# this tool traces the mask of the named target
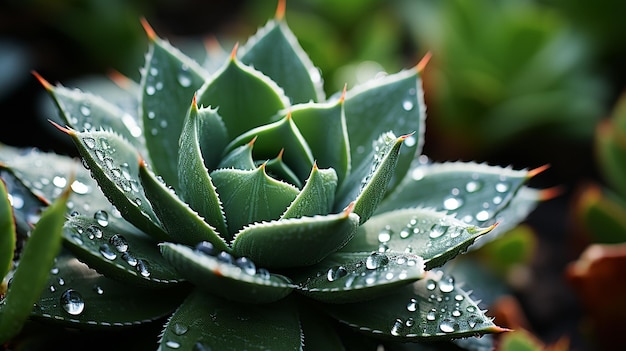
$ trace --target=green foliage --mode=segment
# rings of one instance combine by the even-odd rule
[[[0,169],[8,185],[4,205],[12,196],[16,221],[36,228],[26,242],[34,243],[36,233],[54,229],[46,222],[63,223],[61,252],[45,247],[37,249],[41,257],[56,255],[52,268],[25,249],[11,274],[16,278],[34,268],[50,272],[43,293],[36,289],[36,306],[29,315],[32,320],[87,330],[112,330],[163,322],[158,349],[240,349],[308,350],[317,345],[347,350],[359,344],[420,347],[426,342],[438,340],[443,348],[463,337],[462,349],[485,343],[481,335],[503,332],[456,279],[441,267],[479,241],[491,240],[523,220],[541,199],[541,192],[524,185],[536,172],[468,162],[433,163],[422,153],[425,112],[420,76],[423,64],[326,96],[319,73],[288,27],[281,1],[275,16],[242,46],[217,62],[198,63],[156,35],[147,22],[143,23],[150,44],[139,84],[131,84],[123,101],[52,84],[37,76],[55,101],[65,126],[55,125],[73,141],[83,162],[55,154],[2,146]],[[23,203],[63,201],[49,207],[56,211],[39,219],[31,215],[34,207],[16,205],[17,194]],[[8,293],[0,307],[3,315],[31,300],[16,300]],[[20,324],[1,340],[11,342]],[[2,224],[11,221],[11,212],[3,211]],[[9,283],[9,292],[23,283],[16,279]]]

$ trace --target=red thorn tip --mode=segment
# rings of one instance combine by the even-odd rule
[[[255,142],[257,140],[258,136],[254,136],[252,140],[249,142],[248,143],[249,146],[252,146]]]
[[[550,188],[541,190],[539,193],[539,199],[543,201],[549,200],[555,198],[560,195],[564,192],[564,187],[562,186],[557,186]]]
[[[64,127],[53,121],[49,119],[48,120],[49,122],[58,129],[66,133],[71,135],[73,131],[71,129]]]
[[[236,42],[231,52],[230,59],[233,60],[236,58],[236,54],[238,49],[239,43],[240,42]]]
[[[345,100],[346,95],[347,91],[347,83],[345,83],[343,89],[342,94],[340,98],[340,103],[343,103]]]
[[[347,215],[348,215],[353,212],[355,206],[355,202],[353,201],[344,209],[344,213]]]
[[[110,69],[107,74],[113,83],[122,88],[125,89],[129,88],[131,85],[132,80],[118,71],[113,69]]]
[[[279,0],[277,6],[275,14],[275,19],[279,21],[283,19],[285,15],[286,7],[286,0]]]
[[[46,90],[50,90],[52,89],[52,85],[46,80],[37,72],[35,71],[31,71],[31,72],[35,77],[42,85]]]
[[[400,136],[399,139],[404,140],[414,135],[415,133],[416,132],[411,132],[411,133]]]
[[[209,36],[203,41],[205,49],[208,53],[220,52],[221,50],[221,46],[219,42],[215,36]]]
[[[317,161],[315,160],[312,168],[313,170],[317,170],[318,168]]]
[[[198,105],[197,107],[197,92],[195,92],[192,99],[192,104],[197,110]]]
[[[284,117],[288,120],[291,120],[292,118],[291,109],[289,112],[288,110],[286,117]]]
[[[283,156],[284,152],[284,148],[281,148],[281,149],[278,154],[277,157],[277,159],[281,160]]]
[[[544,171],[551,166],[549,164],[545,164],[545,165],[538,167],[529,171],[528,173],[528,177],[531,178]]]
[[[150,40],[155,40],[157,37],[156,33],[150,25],[145,17],[141,17],[140,20],[143,28],[147,35]]]
[[[432,56],[432,52],[428,51],[419,62],[416,66],[416,71],[417,69],[418,73],[422,73],[430,60]]]

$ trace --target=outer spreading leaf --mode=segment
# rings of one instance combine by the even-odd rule
[[[431,209],[414,208],[388,212],[374,216],[366,223],[359,227],[356,237],[341,250],[345,252],[374,251],[384,252],[388,251],[397,252],[404,252],[420,256],[425,260],[426,268],[431,269],[444,263],[464,251],[479,237],[489,232],[493,227],[480,227],[466,223],[455,218]]]
[[[269,123],[277,113],[289,104],[282,90],[266,76],[252,68],[243,64],[233,56],[202,86],[198,93],[198,105],[210,106],[217,108],[226,126],[230,140],[251,129]]]
[[[344,107],[348,134],[350,138],[351,165],[353,170],[363,167],[363,163],[369,165],[370,161],[368,153],[372,140],[376,139],[381,134],[390,130],[398,135],[413,133],[411,137],[407,138],[400,155],[392,186],[405,175],[413,158],[421,152],[423,142],[425,111],[421,81],[416,68],[389,75],[354,88],[347,92]]]
[[[142,126],[138,120],[137,116],[132,114],[111,102],[110,102],[99,96],[76,89],[70,89],[59,85],[53,86],[41,77],[37,75],[37,77],[47,91],[52,97],[57,106],[63,120],[70,128],[81,131],[114,130],[135,146],[139,152],[147,156]]]
[[[457,287],[453,278],[439,271],[429,273],[427,277],[413,284],[371,301],[366,304],[344,304],[334,305],[326,309],[328,313],[344,323],[363,332],[372,334],[379,338],[405,342],[414,342],[424,340],[446,339],[502,332],[507,330],[494,325],[489,317],[485,315],[467,293]]]
[[[148,33],[149,49],[145,62],[141,82],[142,97],[141,102],[144,129],[147,146],[150,152],[149,159],[154,164],[155,172],[161,176],[165,181],[176,189],[178,188],[178,173],[176,161],[178,154],[178,142],[188,108],[194,94],[202,85],[208,75],[201,66],[165,41],[157,37],[150,27],[144,21],[144,27]]]
[[[355,235],[359,220],[359,217],[348,208],[341,213],[322,216],[304,217],[261,223],[248,226],[238,233],[233,242],[232,246],[233,250],[237,255],[250,257],[256,262],[267,267],[283,267],[287,268],[310,265],[317,263],[346,244]]]
[[[79,216],[73,216],[67,220],[64,226],[64,232],[65,246],[78,258],[100,273],[129,285],[162,289],[183,280],[172,266],[163,261],[158,249],[156,241],[151,237],[139,231],[123,219]]]
[[[243,63],[254,67],[270,77],[280,86],[291,99],[291,104],[322,101],[324,97],[323,82],[319,71],[313,64],[298,42],[296,38],[287,25],[284,17],[269,21],[264,27],[260,28],[256,34],[250,38],[241,51],[240,58]]]
[[[267,350],[286,351],[301,350],[301,332],[299,324],[297,311],[290,301],[284,300],[268,304],[254,305],[237,302],[232,302],[197,290],[192,292],[168,321],[160,341],[159,350],[182,349],[238,351],[243,350]]]
[[[5,183],[0,178],[0,284],[11,268],[13,263],[14,252],[16,245],[16,226],[10,201]]]
[[[65,252],[58,256],[52,269],[47,272],[47,286],[43,291],[34,309],[31,304],[32,315],[38,319],[56,323],[61,323],[69,327],[94,328],[128,327],[150,322],[164,317],[173,312],[176,307],[181,303],[189,289],[176,288],[160,289],[157,294],[153,289],[139,287],[105,277]]]
[[[189,281],[194,284],[197,288],[226,299],[248,303],[267,303],[276,301],[285,297],[293,290],[293,286],[288,278],[275,274],[264,274],[256,269],[255,263],[247,258],[239,259],[224,254],[211,256],[183,245],[170,243],[162,243],[159,248],[164,257]]]
[[[386,253],[372,252],[341,252],[333,254],[310,270],[308,274],[299,280],[299,288],[303,294],[316,300],[331,303],[347,303],[372,300],[374,298],[390,292],[404,285],[411,283],[424,277],[424,262],[421,257],[410,254],[391,252]]]
[[[22,328],[23,324],[28,318],[33,306],[46,284],[48,274],[61,247],[61,234],[65,215],[66,203],[70,194],[68,187],[59,198],[46,209],[34,228],[23,249],[18,266],[9,285],[5,298],[0,306],[0,343],[4,343],[16,335]]]
[[[72,137],[84,161],[106,196],[129,222],[146,232],[158,238],[167,238],[167,234],[162,229],[158,219],[152,209],[148,200],[145,196],[139,178],[139,156],[131,145],[117,134],[103,131],[95,132],[84,132],[80,133],[72,130],[64,130]]]

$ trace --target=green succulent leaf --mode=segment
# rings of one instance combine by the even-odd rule
[[[199,105],[216,107],[224,122],[228,132],[229,140],[253,128],[269,123],[279,111],[284,109],[289,103],[282,90],[276,83],[258,71],[241,63],[235,56],[231,55],[230,59],[215,73],[206,82],[198,91],[197,100]]]
[[[575,214],[580,221],[591,234],[591,242],[598,243],[614,244],[626,242],[626,204],[622,198],[610,189],[600,187],[594,185],[584,188],[576,204],[575,210]]]
[[[59,196],[65,187],[69,185],[72,192],[69,210],[73,212],[90,212],[93,208],[113,210],[112,205],[100,190],[95,180],[90,177],[89,171],[84,168],[77,159],[49,152],[44,152],[36,148],[22,149],[0,144],[0,166],[10,170],[14,176],[36,196],[46,203],[51,203]],[[72,184],[68,184],[70,171],[74,173]],[[22,195],[21,199],[26,200]]]
[[[179,147],[179,138],[188,109],[189,104],[197,90],[203,85],[208,74],[200,65],[164,40],[160,39],[144,20],[143,24],[148,35],[149,43],[149,49],[147,54],[140,84],[142,93],[141,102],[141,112],[146,142],[149,152],[149,160],[154,166],[155,171],[169,184],[178,190],[178,171],[176,162],[171,161],[177,159]]]
[[[299,190],[292,185],[270,178],[265,171],[266,166],[262,165],[253,170],[222,169],[212,172],[211,176],[222,201],[228,224],[229,235],[233,235],[247,225],[256,222],[278,219],[298,195]]]
[[[159,289],[157,294],[153,289],[139,287],[109,278],[98,273],[72,256],[69,252],[64,251],[57,258],[51,270],[47,271],[47,287],[43,291],[35,307],[30,306],[33,316],[38,319],[63,324],[69,327],[96,329],[133,326],[157,320],[171,314],[183,300],[189,290],[178,287],[172,287],[165,289]]]
[[[283,157],[284,149],[282,149],[276,157],[265,162],[266,171],[271,177],[282,180],[299,188],[303,187],[302,186],[302,182],[296,174],[292,170],[284,161]]]
[[[252,156],[253,145],[257,138],[253,138],[250,142],[247,143],[234,148],[223,157],[217,168],[232,168],[244,170],[251,170],[257,167]]]
[[[70,89],[60,85],[54,86],[49,83],[40,76],[36,75],[39,80],[47,91],[52,97],[58,108],[61,117],[67,126],[73,129],[81,131],[110,130],[114,130],[120,135],[131,143],[143,155],[147,156],[142,126],[137,117],[124,110],[119,106],[97,95],[75,89]]]
[[[287,277],[276,274],[268,274],[265,269],[258,270],[253,261],[245,257],[234,257],[224,251],[210,255],[183,245],[171,243],[161,243],[160,249],[163,256],[190,282],[198,288],[226,299],[248,303],[267,303],[279,300],[290,294],[293,289],[293,285]]]
[[[365,303],[356,303],[332,305],[326,311],[342,322],[360,331],[381,339],[404,342],[433,341],[439,339],[449,339],[503,332],[507,330],[497,326],[484,313],[465,291],[459,288],[452,277],[440,271],[430,271],[425,278],[405,287]]]
[[[159,350],[168,350],[175,348],[190,350],[222,350],[226,351],[253,350],[263,350],[290,351],[302,349],[301,330],[297,310],[291,301],[283,300],[267,304],[248,304],[226,300],[195,289],[186,299],[168,321],[162,334]]]
[[[417,255],[395,252],[387,252],[383,253],[375,252],[341,252],[333,254],[312,268],[305,278],[301,278],[297,281],[299,290],[306,296],[316,300],[328,303],[342,303],[367,301],[390,292],[403,285],[411,283],[424,277],[425,273],[423,259]]]
[[[205,165],[206,161],[202,156],[207,154],[211,155],[211,164],[216,164],[218,160],[215,156],[221,155],[226,142],[226,132],[219,116],[214,109],[198,109],[194,99],[186,119],[180,139],[180,148],[178,159],[179,194],[182,200],[201,215],[207,223],[221,233],[227,232],[225,219],[220,200]],[[204,153],[201,146],[202,138],[206,139],[206,150],[211,152]],[[161,211],[167,211],[167,205]],[[179,218],[174,221],[179,222]]]
[[[141,162],[139,168],[139,175],[141,183],[145,191],[146,196],[153,205],[154,210],[168,234],[169,238],[189,245],[194,245],[201,241],[209,241],[218,247],[223,250],[227,250],[227,244],[214,227],[207,223],[202,217],[179,198],[173,190],[161,181],[161,179],[154,175],[145,163]]]
[[[301,325],[303,331],[304,345],[303,351],[314,351],[318,350],[335,351],[347,351],[337,330],[338,323],[334,319],[323,313],[319,313],[315,305],[300,304],[298,307]]]
[[[398,181],[403,178],[415,156],[420,154],[423,142],[425,113],[425,108],[422,89],[418,69],[414,69],[401,71],[356,87],[347,92],[344,105],[347,129],[350,141],[351,170],[360,169],[368,166],[372,163],[367,151],[371,148],[371,141],[390,130],[399,135],[413,133],[405,140],[403,149],[398,157],[398,164],[391,187]]]
[[[45,209],[28,238],[22,251],[19,263],[14,273],[5,296],[0,305],[0,343],[4,343],[19,333],[29,316],[34,304],[37,300],[45,286],[49,272],[53,265],[54,259],[61,249],[61,237],[62,227],[65,220],[66,206],[70,193],[68,186],[53,203]]]
[[[293,120],[309,146],[317,164],[322,168],[333,168],[337,173],[339,184],[345,179],[350,169],[350,148],[345,119],[344,110],[344,99],[342,98],[335,102],[300,104],[292,107],[291,114]]]
[[[86,165],[90,169],[92,177],[96,179],[103,192],[127,220],[140,229],[158,239],[167,239],[168,236],[161,227],[159,221],[143,191],[139,177],[139,156],[134,148],[124,139],[112,132],[103,131],[91,132],[79,132],[69,129],[64,129],[72,138]]]
[[[281,219],[294,218],[305,216],[324,215],[329,214],[332,209],[334,201],[335,192],[337,185],[337,176],[335,172],[332,168],[328,169],[319,169],[315,163],[312,169],[310,175],[303,188],[281,217]]]
[[[390,131],[379,136],[371,145],[372,150],[370,154],[371,163],[362,163],[360,168],[354,169],[340,190],[337,204],[345,204],[355,201],[355,211],[361,218],[361,224],[365,223],[376,210],[379,203],[383,198],[387,192],[387,187],[393,175],[397,162],[400,149],[404,141],[409,135],[397,137]]]
[[[522,195],[520,189],[529,189],[523,186],[531,177],[540,172],[541,168],[534,170],[514,170],[509,167],[490,166],[485,164],[458,162],[432,163],[416,160],[413,165],[407,177],[384,199],[376,210],[377,214],[399,209],[421,206],[428,207],[453,214],[459,219],[469,224],[480,226],[488,226],[497,222],[501,222],[489,237],[493,238],[511,228],[520,221],[533,209],[540,198],[525,190]],[[508,208],[516,212],[514,216],[512,212],[503,212]],[[520,197],[524,199],[515,200]]]
[[[100,273],[129,285],[153,288],[162,288],[171,286],[178,282],[183,280],[174,267],[163,261],[154,239],[138,230],[129,223],[122,219],[111,216],[107,218],[106,213],[100,211],[97,217],[75,216],[71,217],[65,222],[63,235],[65,246],[78,258]]]
[[[244,64],[254,67],[270,77],[280,86],[291,99],[291,104],[323,101],[325,97],[321,75],[299,44],[297,39],[288,26],[284,17],[271,20],[263,27],[259,29],[255,35],[250,38],[240,52],[239,57]]]
[[[344,246],[341,251],[348,252],[371,251],[387,252],[386,251],[411,253],[422,257],[428,270],[441,265],[463,252],[478,238],[492,230],[494,226],[488,227],[479,227],[475,225],[468,224],[445,213],[431,209],[417,208],[412,208],[383,213],[372,217],[369,221],[360,227],[354,239]]]
[[[276,221],[259,223],[248,226],[237,234],[232,244],[233,252],[240,256],[250,257],[254,261],[268,268],[282,267],[287,268],[311,265],[317,263],[346,244],[355,234],[358,226],[359,218],[352,210],[351,206],[341,213],[322,216],[304,217],[287,219]]]
[[[16,225],[7,188],[6,185],[2,179],[0,179],[0,292],[2,292],[2,281],[12,267],[15,248],[16,246]]]
[[[314,163],[314,159],[307,142],[294,122],[291,114],[287,114],[285,117],[275,122],[251,129],[239,136],[227,146],[227,150],[231,150],[236,147],[245,143],[249,143],[253,138],[257,138],[254,143],[253,158],[261,160],[266,159],[270,159],[277,155],[281,154],[284,161],[295,173],[299,179],[304,180],[309,174],[310,170]]]

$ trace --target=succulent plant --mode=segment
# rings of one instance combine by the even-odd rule
[[[165,323],[158,339],[158,349],[231,350],[317,350],[376,349],[380,344],[391,349],[420,349],[428,341],[442,341],[427,347],[446,347],[451,341],[464,348],[489,342],[482,335],[504,332],[444,268],[445,262],[523,221],[542,199],[542,191],[525,185],[541,169],[521,170],[472,162],[434,162],[422,153],[425,112],[420,76],[428,57],[413,67],[325,97],[321,75],[297,42],[285,19],[285,2],[280,1],[275,16],[240,48],[236,44],[230,55],[216,55],[224,61],[199,64],[156,34],[146,20],[142,21],[150,43],[140,83],[125,81],[125,99],[104,99],[95,94],[51,84],[35,73],[56,104],[64,125],[53,123],[75,143],[81,160],[64,155],[1,145],[0,170],[4,187],[0,209],[4,287],[0,315],[0,341],[10,344],[26,321],[46,322],[86,330],[118,330],[151,323]],[[144,341],[151,346],[158,336]]]

